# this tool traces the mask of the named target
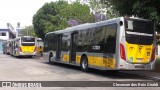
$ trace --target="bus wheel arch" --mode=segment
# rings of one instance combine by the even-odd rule
[[[88,70],[88,59],[86,54],[83,54],[81,57],[80,66],[82,71],[83,71],[87,72]]]

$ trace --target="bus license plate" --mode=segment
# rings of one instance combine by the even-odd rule
[[[26,51],[23,53],[30,53],[30,51]]]
[[[142,65],[135,65],[135,68],[144,68],[144,66]]]

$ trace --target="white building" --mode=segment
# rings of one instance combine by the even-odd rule
[[[6,27],[0,27],[0,52],[2,52],[3,48],[2,46],[3,42],[3,41],[15,38],[16,36],[15,30],[14,29],[10,23],[7,23]],[[1,25],[0,24],[0,26],[1,26]]]

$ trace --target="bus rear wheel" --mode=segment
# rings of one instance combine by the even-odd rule
[[[82,57],[80,67],[81,65],[81,70],[87,72],[88,70],[88,59],[86,57]]]

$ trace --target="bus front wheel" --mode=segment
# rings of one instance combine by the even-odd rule
[[[82,57],[80,66],[81,66],[82,71],[86,71],[84,72],[88,71],[88,59],[86,57]]]

